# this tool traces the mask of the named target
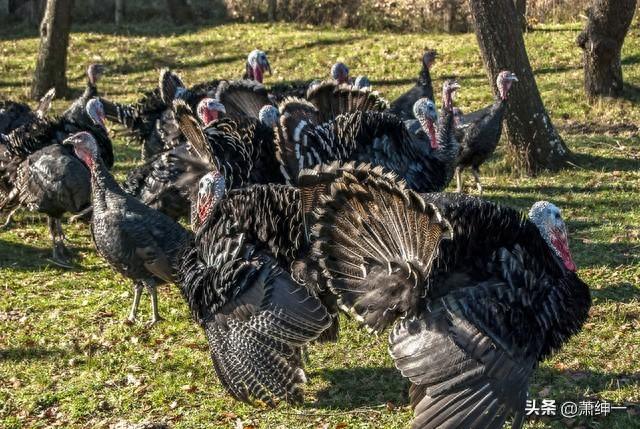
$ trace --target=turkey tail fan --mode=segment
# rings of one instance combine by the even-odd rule
[[[167,106],[171,106],[173,101],[175,98],[179,89],[184,89],[186,88],[183,82],[180,77],[169,69],[165,68],[160,71],[159,81],[160,95],[162,100]]]
[[[329,80],[313,86],[307,91],[307,99],[319,110],[321,117],[321,122],[326,122],[342,114],[358,111],[365,111],[369,110],[380,111],[385,111],[388,107],[388,102],[379,96],[377,92],[373,92],[348,85],[339,85],[335,81]]]
[[[264,105],[271,104],[266,88],[258,82],[247,80],[239,80],[235,81],[224,81],[219,84],[216,93],[216,97],[225,107],[227,116],[236,120],[248,117],[258,119],[260,110]]]
[[[215,159],[210,152],[207,141],[200,124],[193,114],[192,110],[184,100],[177,99],[173,101],[173,108],[176,120],[180,129],[196,153],[201,159],[214,165],[215,165]]]
[[[441,239],[451,237],[451,227],[440,215],[435,206],[428,204],[416,193],[405,188],[404,183],[372,174],[367,179],[345,172],[339,180],[331,186],[331,194],[316,212],[316,222],[312,229],[313,251],[326,275],[330,289],[340,297],[340,307],[354,314],[357,319],[376,332],[382,331],[399,317],[409,314],[417,314],[423,291],[423,285],[431,270]]]
[[[319,124],[320,116],[316,107],[304,99],[294,98],[286,98],[280,107],[280,116],[275,137],[275,144],[276,158],[280,164],[281,172],[289,184],[295,183],[295,179],[299,171],[303,169],[305,165],[305,150],[308,150],[309,136],[313,134],[313,129]]]
[[[105,117],[111,121],[118,123],[128,128],[132,127],[138,117],[137,109],[133,106],[110,101],[100,96],[100,100],[103,106],[105,114]]]
[[[56,92],[55,88],[50,88],[40,100],[38,105],[36,109],[36,114],[40,119],[44,118],[50,109],[53,99],[55,98]]]

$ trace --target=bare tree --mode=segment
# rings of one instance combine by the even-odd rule
[[[167,4],[170,16],[173,22],[178,25],[182,25],[194,22],[194,16],[193,11],[190,4],[188,0],[167,0]]]
[[[526,51],[523,36],[513,0],[470,0],[471,11],[475,22],[475,31],[486,70],[496,95],[495,79],[500,71],[507,70],[515,72],[520,81],[511,88],[506,118],[506,128],[509,145],[509,154],[516,168],[531,175],[542,169],[557,169],[562,167],[570,154],[568,149],[554,127],[541,99]]]
[[[66,67],[73,0],[48,0],[40,28],[41,38],[34,79],[31,90],[31,96],[37,99],[41,98],[51,87],[55,87],[57,95],[65,95],[67,91]]]
[[[584,85],[587,96],[591,99],[600,96],[618,97],[622,95],[623,89],[623,80],[621,64],[621,49],[636,8],[636,0],[594,0],[592,4],[587,10],[588,21],[585,28],[577,38],[576,44],[583,49],[584,77]]]
[[[517,12],[522,31],[524,32],[527,31],[527,27],[528,27],[526,15],[527,4],[527,0],[514,0],[515,4],[516,12]]]
[[[122,24],[124,16],[125,10],[125,5],[124,0],[115,0],[114,5],[114,20],[116,25],[118,26]]]

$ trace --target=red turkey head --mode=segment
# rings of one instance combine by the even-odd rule
[[[513,72],[507,71],[503,71],[498,74],[496,79],[496,83],[499,93],[501,100],[507,100],[508,94],[509,91],[513,82],[517,82],[518,80],[517,76]]]
[[[443,84],[442,94],[442,98],[443,108],[450,111],[453,107],[453,96],[455,92],[461,87],[454,79],[447,79]]]
[[[271,75],[271,70],[267,55],[264,51],[259,50],[255,49],[249,54],[247,58],[246,68],[246,72],[248,79],[263,83],[264,75],[265,71],[268,71],[269,75]]]
[[[331,74],[332,78],[338,82],[338,84],[344,84],[348,83],[349,77],[349,68],[344,63],[340,62],[336,62],[331,69]]]
[[[208,97],[201,100],[198,104],[197,109],[197,113],[199,118],[206,127],[215,120],[219,119],[220,115],[226,113],[225,106],[218,100],[214,98],[208,98]]]
[[[552,203],[545,201],[539,201],[534,203],[529,212],[529,218],[538,228],[543,238],[556,255],[561,259],[565,267],[570,271],[575,272],[577,268],[574,262],[569,248],[567,231],[566,226],[562,218],[560,209]]]
[[[74,152],[79,159],[82,160],[89,169],[93,169],[95,162],[99,155],[97,143],[94,137],[89,133],[84,131],[72,135],[66,139],[63,143],[72,145]]]
[[[105,117],[105,113],[103,105],[101,101],[97,98],[91,98],[87,103],[85,107],[86,112],[93,122],[95,124],[106,130]]]
[[[221,201],[225,194],[226,185],[224,177],[217,171],[213,171],[206,174],[200,179],[196,205],[196,213],[192,222],[194,225],[194,230],[200,227],[205,222],[209,215],[217,205]]]
[[[414,116],[419,122],[423,130],[428,134],[430,142],[431,148],[438,150],[439,146],[436,135],[435,124],[438,118],[436,108],[434,102],[427,98],[421,98],[414,103],[413,110]]]
[[[423,65],[426,69],[430,69],[435,61],[436,59],[437,54],[435,50],[426,50],[424,54],[422,59]]]

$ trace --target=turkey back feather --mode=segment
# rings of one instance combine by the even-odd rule
[[[224,81],[219,84],[216,94],[216,98],[225,106],[226,116],[235,120],[247,117],[258,119],[261,108],[266,105],[271,104],[266,88],[258,82],[247,80],[240,80],[236,81]]]
[[[355,314],[358,319],[374,331],[381,331],[401,316],[418,313],[423,292],[422,285],[428,276],[441,239],[450,237],[450,227],[433,205],[425,204],[421,197],[409,190],[392,175],[379,174],[379,170],[363,167],[362,171],[345,172],[331,187],[331,194],[316,214],[317,219],[313,229],[314,253],[329,280],[329,286],[339,297],[343,308]]]
[[[388,109],[388,103],[375,92],[365,90],[349,85],[340,85],[335,81],[329,80],[321,83],[310,88],[307,93],[307,100],[313,104],[317,108],[320,113],[320,121],[323,122],[329,121],[342,114],[358,111],[365,111],[369,110],[382,111]]]

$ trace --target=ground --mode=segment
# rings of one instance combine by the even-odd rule
[[[310,347],[304,406],[266,410],[234,402],[222,389],[212,369],[203,332],[193,322],[176,287],[160,287],[160,309],[167,321],[149,330],[139,323],[131,327],[123,324],[132,298],[131,283],[114,272],[95,252],[86,225],[64,226],[77,258],[77,269],[63,270],[49,264],[50,244],[42,216],[21,212],[13,229],[0,233],[0,428],[105,427],[121,422],[165,421],[177,428],[216,427],[303,428],[405,428],[412,416],[407,403],[407,383],[399,376],[387,354],[386,336],[374,337],[345,319],[339,344]],[[487,199],[525,209],[538,199],[549,199],[562,208],[569,227],[572,250],[581,276],[591,287],[594,304],[584,330],[537,370],[530,389],[531,398],[564,401],[600,400],[631,408],[598,418],[539,418],[526,423],[529,428],[565,427],[620,428],[640,427],[640,155],[638,91],[630,86],[625,100],[588,105],[581,90],[580,50],[574,44],[579,24],[542,28],[526,35],[527,48],[546,107],[575,156],[565,170],[528,179],[514,175],[499,153],[482,168]],[[410,86],[417,75],[422,48],[436,48],[440,56],[432,72],[437,83],[454,74],[463,85],[456,103],[467,112],[491,102],[491,94],[473,35],[388,34],[280,25],[227,25],[174,31],[153,24],[116,30],[110,27],[81,27],[72,35],[68,71],[71,87],[82,89],[84,69],[89,62],[101,62],[109,68],[99,88],[106,97],[129,102],[156,84],[159,67],[168,66],[178,70],[187,82],[240,76],[247,52],[257,46],[268,52],[274,73],[266,82],[324,77],[335,59],[346,61],[354,74],[366,74],[390,100]],[[0,95],[25,100],[35,63],[37,40],[33,31],[5,28],[0,39]],[[640,84],[640,36],[637,26],[631,29],[623,51],[623,68],[626,82]],[[118,178],[139,161],[139,149],[115,137]],[[149,300],[145,294],[141,308],[142,318],[150,317]],[[55,109],[60,111],[69,101],[56,100]],[[468,176],[467,190],[474,193]]]

